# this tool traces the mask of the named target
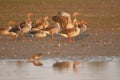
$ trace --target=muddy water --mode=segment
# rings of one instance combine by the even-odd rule
[[[0,60],[0,80],[120,80],[120,60],[115,60],[97,61],[70,61],[62,60],[46,59],[48,60],[44,60],[33,62],[29,62],[26,60]]]

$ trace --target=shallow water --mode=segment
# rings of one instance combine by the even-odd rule
[[[26,60],[0,60],[0,80],[33,80],[120,80],[120,60],[118,59],[101,60],[101,62],[98,58],[98,61],[94,59],[88,60],[76,60],[72,61],[68,60],[52,59],[42,59],[44,60],[33,62],[35,63],[29,62]]]

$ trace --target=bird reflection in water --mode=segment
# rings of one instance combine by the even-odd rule
[[[17,67],[21,68],[22,67],[27,63],[24,61],[17,61],[16,63]]]
[[[33,61],[33,63],[32,61],[33,65],[38,66],[43,66],[43,63],[39,61]]]
[[[57,62],[53,64],[53,68],[56,70],[63,71],[71,69],[70,68],[71,62]]]
[[[40,61],[38,60],[44,55],[41,53],[37,53],[39,54],[35,54],[29,58],[29,62],[33,63],[33,65],[38,66],[42,66],[44,64]]]
[[[78,67],[77,66],[81,63],[79,62],[57,62],[53,64],[53,69],[56,70],[60,71],[61,72],[66,71],[70,71],[71,69],[76,73],[80,72],[79,71]]]
[[[80,69],[79,71],[80,67],[78,69],[78,64],[79,66],[80,62],[73,62],[73,70],[75,73],[79,73]]]

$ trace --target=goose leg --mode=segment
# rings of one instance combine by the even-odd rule
[[[51,33],[51,36],[54,40],[54,35],[55,34]]]
[[[69,42],[74,42],[74,38],[69,38]]]
[[[22,32],[21,37],[22,42],[24,42],[26,40],[24,32],[23,34]]]
[[[54,40],[54,35],[51,31],[50,33],[51,35],[51,39],[47,42],[50,42]]]

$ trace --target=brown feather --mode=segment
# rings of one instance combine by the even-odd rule
[[[3,30],[6,30],[6,28],[0,28],[1,32]]]
[[[67,34],[72,32],[76,29],[74,28],[70,29],[65,29],[60,32],[60,33]]]
[[[32,28],[38,28],[44,24],[45,23],[41,22],[39,23],[34,25]]]
[[[41,30],[48,31],[52,29],[56,27],[48,27],[46,28]]]

